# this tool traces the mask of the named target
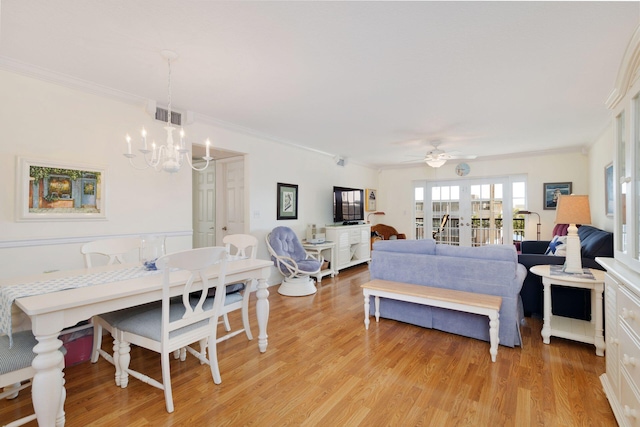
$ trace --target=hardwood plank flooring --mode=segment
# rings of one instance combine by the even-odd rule
[[[65,369],[67,426],[361,426],[615,426],[615,420],[598,378],[605,370],[605,358],[596,356],[594,346],[552,337],[550,345],[544,345],[540,336],[541,320],[528,318],[522,329],[523,348],[499,347],[496,364],[490,362],[489,343],[384,319],[376,324],[374,318],[367,332],[364,327],[363,298],[359,285],[370,279],[366,265],[344,270],[334,279],[324,278],[313,297],[283,297],[277,293],[277,287],[270,288],[269,348],[265,354],[258,353],[256,316],[251,317],[254,340],[248,342],[243,334],[217,346],[223,383],[214,385],[209,368],[188,354],[186,362],[172,361],[172,377],[175,413],[166,413],[163,392],[131,378],[127,389],[117,388],[113,382],[114,368],[102,359],[96,364],[85,362]],[[0,424],[32,412],[30,393],[24,390],[16,400],[0,402]],[[132,352],[132,366],[160,380],[160,361],[156,354],[136,348]],[[103,348],[110,349],[111,340],[105,336]],[[237,324],[241,319],[231,315],[231,321]]]

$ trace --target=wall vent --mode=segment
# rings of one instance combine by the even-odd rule
[[[168,110],[158,107],[156,107],[155,119],[161,121],[165,123],[167,122],[168,114]],[[171,114],[171,121],[174,125],[178,126],[182,126],[182,114],[172,111]]]

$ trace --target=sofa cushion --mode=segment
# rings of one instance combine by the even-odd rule
[[[378,251],[409,253],[434,255],[436,251],[436,242],[432,239],[421,239],[419,240],[382,240],[374,242],[373,248]]]
[[[594,259],[596,257],[613,257],[613,233],[589,226],[583,225],[578,228],[578,234],[580,238],[582,257]]]
[[[567,236],[554,236],[547,249],[544,255],[566,256],[566,250]]]

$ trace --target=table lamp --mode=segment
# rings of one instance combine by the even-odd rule
[[[567,239],[567,247],[565,264],[563,270],[565,273],[583,273],[581,259],[581,246],[576,224],[591,224],[589,200],[587,195],[562,195],[558,198],[556,210],[556,224],[569,224]]]
[[[386,215],[385,212],[380,211],[376,211],[376,212],[369,213],[367,216],[367,223],[370,223],[370,216],[373,215]]]

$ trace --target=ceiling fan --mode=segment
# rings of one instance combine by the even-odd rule
[[[474,159],[478,156],[474,155],[466,155],[456,151],[446,152],[438,148],[442,141],[430,141],[431,145],[434,147],[432,151],[427,152],[424,158],[424,162],[429,166],[436,168],[440,167],[445,164],[447,160],[458,159]]]

